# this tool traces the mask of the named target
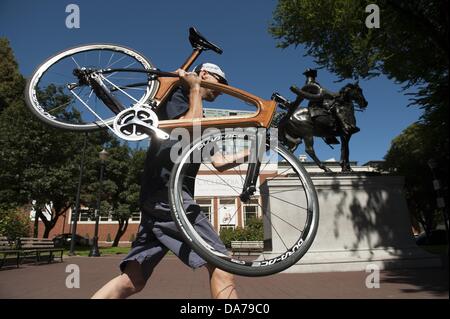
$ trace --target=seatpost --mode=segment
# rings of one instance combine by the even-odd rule
[[[203,50],[200,48],[194,48],[193,52],[192,53],[182,65],[180,68],[180,69],[185,70],[185,71],[189,69],[202,52]]]

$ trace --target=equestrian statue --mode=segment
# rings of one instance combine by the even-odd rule
[[[308,69],[303,73],[306,77],[306,84],[300,89],[293,85],[290,89],[297,96],[293,103],[276,93],[271,96],[286,112],[281,113],[275,120],[278,126],[279,140],[293,152],[304,140],[306,153],[311,157],[318,166],[326,172],[332,172],[317,157],[314,150],[314,136],[323,138],[327,145],[340,144],[336,137],[340,137],[341,151],[340,164],[343,172],[351,172],[349,157],[349,142],[352,135],[361,130],[356,126],[355,109],[364,111],[368,104],[358,83],[350,83],[341,88],[337,94],[323,88],[316,80],[318,70]],[[308,107],[301,107],[300,103],[305,99],[309,101]]]

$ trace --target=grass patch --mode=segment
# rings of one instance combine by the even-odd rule
[[[130,251],[131,247],[100,247],[99,249],[101,256],[112,255],[122,254],[126,254]],[[75,250],[76,255],[81,256],[88,256],[90,252],[91,248],[89,247],[76,247]],[[70,248],[66,248],[64,251],[64,255],[69,255]]]

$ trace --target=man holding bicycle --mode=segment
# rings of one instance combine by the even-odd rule
[[[125,298],[142,290],[154,269],[169,250],[178,256],[184,263],[192,268],[198,268],[204,266],[208,269],[210,279],[211,297],[216,298],[237,298],[234,283],[233,275],[219,269],[207,263],[184,242],[175,224],[171,218],[168,200],[168,182],[173,162],[170,156],[170,149],[178,140],[163,140],[153,139],[146,159],[140,198],[142,218],[137,237],[132,245],[132,249],[120,264],[122,274],[113,279],[94,294],[93,298]],[[164,105],[160,107],[158,116],[160,120],[177,119],[194,119],[203,117],[203,100],[214,101],[220,93],[200,86],[201,81],[228,84],[225,75],[218,66],[210,63],[205,63],[196,67],[193,72],[188,73],[182,70],[177,70],[182,85],[176,89]],[[193,198],[193,185],[185,185],[189,208],[194,226],[206,241],[219,251],[228,254],[226,249],[207,218]],[[218,161],[215,165],[227,165],[226,161]],[[198,173],[192,172],[194,176]]]

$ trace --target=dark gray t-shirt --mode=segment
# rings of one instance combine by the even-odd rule
[[[170,156],[171,149],[179,140],[161,140],[156,138],[152,138],[150,146],[147,153],[141,185],[140,198],[141,207],[147,202],[159,202],[168,203],[168,184],[172,168],[174,164]],[[186,113],[189,108],[189,99],[188,92],[180,86],[169,98],[166,103],[159,108],[158,115],[159,120],[164,120],[177,119]],[[187,178],[183,188],[193,197],[195,181],[194,178],[197,173],[199,165],[191,165],[190,174],[193,178]]]

